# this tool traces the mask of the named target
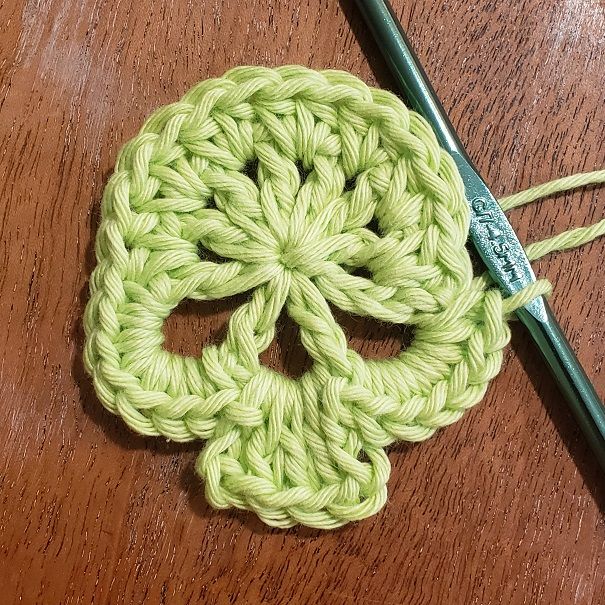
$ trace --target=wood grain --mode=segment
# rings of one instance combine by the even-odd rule
[[[135,134],[150,110],[179,98],[193,83],[239,64],[299,64],[346,69],[375,85],[393,86],[377,50],[349,2],[332,0],[250,1],[5,0],[0,5],[0,424],[3,429],[0,483],[0,602],[25,604],[156,603],[384,604],[605,603],[604,480],[526,334],[517,326],[503,369],[480,406],[424,445],[393,447],[389,503],[378,516],[335,532],[269,530],[251,514],[215,511],[208,507],[192,467],[201,444],[177,445],[136,436],[102,409],[83,370],[81,326],[101,194],[120,146]],[[552,178],[604,166],[605,6],[602,0],[434,1],[393,3],[469,151],[498,195]],[[554,307],[598,391],[605,396],[605,245],[602,241],[537,263],[537,271],[555,283]],[[586,224],[605,215],[605,191],[589,188],[511,213],[522,240],[531,241],[574,225]],[[237,302],[183,305],[167,324],[169,347],[189,353],[216,339]],[[402,346],[402,331],[340,314],[354,347],[367,356],[389,356]],[[286,319],[264,363],[297,376],[307,361],[293,325]]]

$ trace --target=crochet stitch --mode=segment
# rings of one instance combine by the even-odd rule
[[[498,373],[510,335],[506,317],[515,309],[550,288],[543,280],[505,301],[486,276],[474,276],[467,248],[469,213],[462,182],[452,158],[440,148],[429,124],[388,91],[370,88],[349,73],[289,66],[276,69],[244,66],[197,85],[178,102],[156,111],[122,151],[103,195],[101,220],[96,243],[98,264],[91,278],[91,295],[85,318],[85,363],[102,404],[139,433],[180,441],[207,440],[195,468],[204,479],[207,499],[213,506],[252,509],[269,525],[284,527],[297,523],[329,529],[373,514],[385,504],[390,467],[385,447],[397,440],[420,441],[455,421],[482,398],[491,379]],[[224,343],[204,347],[199,358],[181,356],[164,350],[163,322],[184,298],[208,301],[249,291],[248,300],[232,314]],[[367,361],[347,346],[347,337],[334,319],[329,303],[348,312],[414,328],[414,341],[395,358]],[[262,366],[259,356],[273,340],[276,322],[284,307],[300,328],[301,340],[314,365],[297,381]]]

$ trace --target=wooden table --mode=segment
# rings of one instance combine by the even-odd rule
[[[394,446],[388,505],[373,518],[330,532],[296,528],[286,531],[268,529],[252,514],[214,511],[206,503],[192,464],[202,444],[177,445],[134,435],[102,408],[82,367],[82,324],[101,194],[121,145],[131,138],[152,109],[177,99],[194,83],[240,64],[300,64],[349,70],[369,83],[393,87],[382,60],[350,2],[327,0],[235,2],[47,0],[15,0],[1,4],[0,236],[0,412],[3,431],[1,464],[0,585],[2,604],[145,603],[396,604],[605,603],[605,482],[561,398],[524,331],[517,326],[502,370],[481,405],[425,444]],[[605,164],[605,6],[601,0],[521,0],[517,2],[398,0],[394,6],[474,160],[497,195]],[[554,284],[553,306],[598,391],[605,396],[605,298],[604,243],[600,241],[573,252],[552,256],[535,267]],[[587,224],[605,216],[605,191],[592,187],[511,213],[522,240],[530,242],[573,225]],[[240,301],[184,305],[167,321],[168,348],[194,355],[204,343],[220,340],[226,320]],[[353,348],[370,358],[392,355],[401,347],[400,329],[340,314]],[[293,323],[285,318],[276,341],[264,357],[266,365],[299,376],[308,362]]]

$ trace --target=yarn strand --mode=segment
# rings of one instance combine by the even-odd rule
[[[605,169],[584,173],[579,173],[554,180],[545,183],[506,197],[499,200],[500,206],[506,211],[549,196],[581,187],[605,183]],[[543,257],[552,252],[568,250],[590,242],[605,234],[605,218],[591,225],[573,228],[541,241],[532,243],[526,246],[526,254],[530,260],[536,260]]]

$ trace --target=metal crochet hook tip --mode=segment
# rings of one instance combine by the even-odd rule
[[[359,9],[401,89],[412,108],[427,119],[435,131],[439,142],[453,158],[460,172],[471,211],[470,228],[471,241],[485,264],[491,276],[505,294],[510,296],[536,281],[531,265],[520,242],[495,198],[473,165],[439,101],[389,4],[384,0],[355,0]],[[517,315],[529,331],[560,388],[601,467],[605,471],[605,409],[544,298],[539,296],[517,311]]]

